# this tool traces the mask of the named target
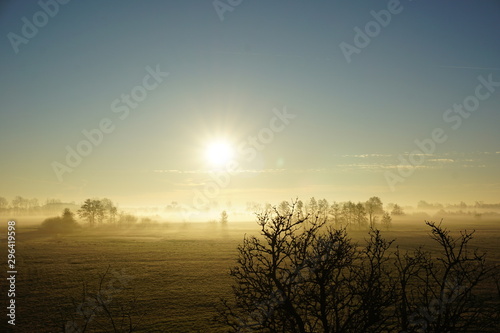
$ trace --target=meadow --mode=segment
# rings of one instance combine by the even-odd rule
[[[23,219],[18,220],[16,256],[17,261],[16,302],[16,324],[14,332],[63,332],[62,326],[77,318],[78,311],[82,312],[89,303],[82,298],[84,285],[88,293],[95,293],[99,287],[100,276],[108,270],[100,289],[108,293],[109,308],[118,324],[120,314],[126,314],[126,323],[130,318],[137,332],[224,332],[223,327],[212,320],[215,313],[214,308],[220,297],[230,297],[232,281],[228,273],[230,268],[236,264],[237,248],[245,234],[258,234],[258,225],[254,222],[230,223],[226,226],[213,223],[168,223],[152,229],[143,228],[117,229],[84,229],[80,232],[67,235],[50,235],[37,232],[36,219],[27,219],[23,225]],[[472,245],[488,253],[487,259],[490,264],[500,264],[500,223],[496,220],[467,220],[456,218],[443,221],[443,225],[454,232],[465,229],[476,231]],[[396,239],[395,245],[407,250],[421,246],[431,250],[436,248],[428,236],[429,232],[423,221],[413,221],[409,220],[395,221],[392,229],[382,233],[386,239]],[[110,331],[109,322],[96,317],[89,322],[94,331]],[[351,230],[348,234],[361,244],[367,235],[366,231]],[[1,250],[6,253],[5,239],[6,231],[3,225],[1,231]],[[7,289],[6,278],[2,276],[0,287],[3,296]],[[6,331],[6,319],[0,325],[0,331]],[[1,309],[6,309],[6,298],[2,297]]]

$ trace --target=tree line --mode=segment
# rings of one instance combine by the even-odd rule
[[[392,204],[388,205],[388,210],[384,210],[382,201],[378,196],[374,196],[363,202],[355,202],[351,201],[343,202],[334,202],[330,204],[327,199],[317,199],[313,196],[305,205],[301,200],[297,200],[294,206],[295,212],[301,216],[311,215],[330,220],[337,227],[373,228],[380,223],[382,227],[387,229],[391,227],[393,216],[401,216],[405,214],[402,207],[396,204]],[[276,208],[280,213],[285,215],[289,213],[291,208],[289,202],[283,200]],[[263,209],[258,205],[253,205],[254,211],[269,211],[273,210],[270,204],[266,204]]]
[[[68,208],[64,208],[61,216],[48,218],[43,221],[41,227],[42,231],[54,232],[61,233],[74,231],[82,227],[77,221],[76,216],[80,218],[84,225],[88,227],[108,226],[127,227],[137,224],[140,220],[140,226],[150,226],[157,225],[157,222],[145,217],[140,219],[137,216],[120,211],[113,201],[107,198],[99,199],[91,198],[85,200],[81,206],[77,209],[75,213]]]
[[[0,213],[5,214],[15,214],[16,216],[25,215],[47,215],[60,212],[66,208],[75,209],[79,207],[75,202],[65,203],[58,199],[46,199],[44,203],[41,203],[39,199],[35,198],[28,198],[21,196],[16,196],[10,201],[4,197],[0,196]]]

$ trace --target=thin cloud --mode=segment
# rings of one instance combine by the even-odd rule
[[[480,67],[462,66],[440,66],[440,68],[444,68],[459,69],[463,69],[480,70],[485,70],[500,71],[500,68],[492,67],[494,68],[488,67]]]

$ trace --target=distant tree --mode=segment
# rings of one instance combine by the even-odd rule
[[[74,219],[74,215],[69,208],[65,208],[62,214],[62,219],[65,221],[70,222],[72,223],[77,221]]]
[[[351,224],[355,223],[356,213],[356,204],[353,202],[349,201],[344,203],[343,202],[342,211],[342,220],[344,224],[343,226],[346,227],[350,226]]]
[[[369,224],[370,228],[373,228],[375,224],[376,220],[376,216],[379,215],[383,214],[383,206],[382,202],[380,198],[375,196],[376,197],[372,197],[366,201],[365,205],[366,211],[368,215]]]
[[[75,231],[81,227],[74,218],[74,214],[69,210],[71,209],[65,208],[61,217],[54,217],[45,219],[42,223],[40,229],[42,231],[54,233],[69,233]]]
[[[29,199],[27,199],[21,196],[16,196],[11,202],[11,206],[17,214],[27,211],[27,210],[29,206]]]
[[[257,212],[262,210],[262,205],[259,203],[252,201],[248,201],[250,202],[246,202],[246,210],[249,212],[253,212],[251,213]]]
[[[104,215],[104,208],[100,200],[94,199],[87,199],[78,211],[79,216],[87,221],[89,226],[95,226],[96,222],[102,222]]]
[[[143,217],[137,225],[138,227],[149,228],[158,227],[159,225],[160,224],[156,221],[148,217]]]
[[[432,208],[432,205],[425,201],[424,200],[420,200],[417,204],[417,209],[421,209],[424,210]]]
[[[285,215],[289,214],[290,210],[289,203],[286,201],[282,201],[278,206],[278,210],[279,210],[281,214]]]
[[[297,200],[295,208],[297,212],[300,216],[303,216],[304,214],[304,205],[302,201],[301,200]]]
[[[405,215],[403,208],[396,204],[395,203],[392,209],[391,214],[393,216],[400,216]]]
[[[336,227],[340,227],[342,223],[342,208],[340,204],[334,201],[330,207],[330,215],[332,216],[334,224]]]
[[[107,223],[112,224],[116,223],[117,213],[118,215],[118,210],[117,208],[111,200],[107,198],[105,198],[100,200],[103,210],[103,216],[106,220],[107,217]]]
[[[317,200],[313,197],[311,197],[308,204],[307,203],[306,212],[308,214],[314,215],[317,214],[318,210],[318,204]]]
[[[361,228],[365,228],[367,225],[367,219],[365,207],[361,202],[359,202],[353,207],[354,211],[355,221],[358,227]]]
[[[311,210],[312,211],[316,211],[318,208],[318,203],[315,197],[311,197],[309,201],[308,206]]]
[[[390,214],[386,212],[384,212],[381,221],[382,227],[387,230],[388,230],[391,228],[392,224],[392,219]]]
[[[178,203],[177,201],[172,201],[171,204],[170,204],[165,207],[165,211],[170,212],[176,212],[180,210],[181,208]]]
[[[272,211],[272,205],[270,203],[266,202],[264,205],[263,211],[266,212],[270,211],[271,209]]]
[[[45,205],[58,204],[62,203],[63,202],[59,199],[53,198],[49,199],[46,199],[46,201]]]
[[[28,210],[32,212],[33,212],[37,211],[40,207],[40,206],[39,202],[37,198],[33,198],[28,200]]]
[[[0,211],[6,211],[8,208],[9,204],[7,199],[3,197],[0,197]]]
[[[329,204],[327,200],[323,198],[324,199],[319,199],[317,203],[319,217],[322,219],[326,219],[329,213]]]
[[[228,215],[226,211],[225,210],[221,212],[221,215],[220,220],[221,224],[226,225],[228,222]]]
[[[131,214],[126,214],[122,212],[119,215],[118,224],[119,226],[124,227],[129,227],[137,223],[138,219],[137,217]]]
[[[417,209],[424,210],[437,210],[442,209],[444,208],[442,204],[438,203],[435,204],[429,203],[423,200],[422,200],[417,203]]]
[[[118,208],[116,206],[112,206],[111,208],[110,206],[108,213],[109,211],[109,222],[112,224],[116,223],[116,221],[118,213]]]

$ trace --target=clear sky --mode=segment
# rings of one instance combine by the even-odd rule
[[[420,200],[444,202],[500,201],[500,2],[495,0],[391,1],[302,1],[294,0],[226,2],[198,1],[70,1],[64,4],[43,0],[49,16],[36,1],[6,1],[0,7],[0,153],[0,196],[11,198],[16,195],[80,202],[89,197],[108,197],[123,205],[163,205],[175,201],[196,207],[211,199],[223,202],[276,201],[294,198],[324,197],[331,201],[364,200],[377,194],[386,202],[413,204]],[[407,169],[402,168],[400,158],[410,159]],[[82,133],[88,130],[94,143]],[[414,140],[420,140],[425,148],[419,148]],[[227,169],[228,163],[238,170]]]

